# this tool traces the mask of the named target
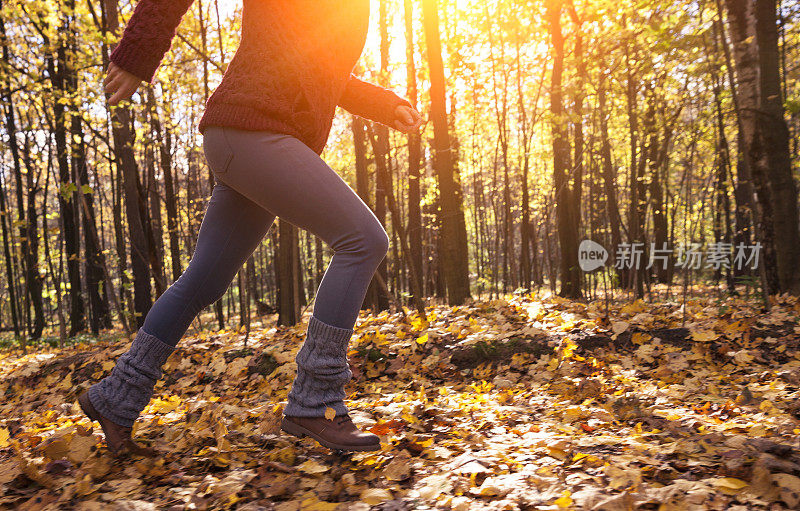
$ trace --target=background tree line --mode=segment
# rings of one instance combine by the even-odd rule
[[[429,120],[420,133],[406,136],[339,110],[324,159],[347,179],[387,228],[392,241],[389,254],[377,271],[363,306],[378,311],[402,304],[421,310],[430,298],[457,305],[475,297],[544,288],[571,298],[594,297],[606,286],[640,298],[676,284],[713,283],[732,293],[755,287],[769,294],[800,291],[800,247],[796,182],[800,104],[796,98],[797,2],[769,0],[544,0],[483,2],[464,0],[375,0],[370,37],[357,73],[408,97]],[[152,303],[186,268],[214,180],[203,156],[197,125],[204,105],[236,49],[241,23],[239,1],[197,0],[184,17],[154,86],[142,86],[131,102],[110,109],[101,88],[108,57],[136,3],[113,0],[0,0],[2,124],[0,130],[0,206],[4,295],[0,301],[0,327],[22,343],[57,331],[59,339],[118,326],[130,332],[139,326]],[[312,299],[331,254],[320,240],[279,219],[209,316],[200,315],[197,326],[249,327],[250,317],[277,312],[279,324],[293,324]],[[651,246],[675,249],[677,243],[762,245],[758,271],[730,267],[681,270],[675,265],[608,270],[586,275],[577,266],[579,242],[590,238],[610,249],[612,262],[621,243],[642,243],[646,261]]]

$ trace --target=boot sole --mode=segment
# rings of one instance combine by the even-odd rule
[[[351,451],[373,451],[381,449],[380,444],[360,445],[349,445],[339,444],[327,440],[323,438],[304,427],[293,423],[284,419],[281,424],[281,430],[297,437],[302,438],[307,436],[312,438],[324,446],[334,450]]]

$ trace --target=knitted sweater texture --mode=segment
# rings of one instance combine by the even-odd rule
[[[394,120],[396,106],[410,104],[389,90],[360,80],[352,72],[365,44],[369,20],[369,0],[243,0],[242,30],[239,48],[225,71],[221,83],[209,98],[198,128],[201,133],[209,125],[226,126],[248,130],[268,130],[293,135],[320,155],[326,143],[337,105],[356,115],[391,126]],[[161,60],[170,47],[180,21],[195,0],[139,0],[120,41],[109,57],[120,67],[151,84]]]

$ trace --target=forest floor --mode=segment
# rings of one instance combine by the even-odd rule
[[[131,341],[83,343],[62,350],[41,348],[24,356],[11,350],[0,354],[0,509],[241,509],[315,510],[494,509],[680,510],[691,509],[797,509],[800,505],[800,301],[782,296],[767,313],[757,303],[735,299],[691,298],[683,311],[681,302],[611,302],[607,314],[605,301],[576,302],[563,299],[514,296],[457,307],[431,306],[425,319],[413,312],[361,317],[349,347],[354,378],[348,385],[348,404],[356,424],[382,436],[381,452],[342,454],[280,432],[281,411],[296,368],[294,358],[305,334],[306,321],[292,327],[256,328],[245,345],[239,331],[207,331],[184,339],[165,365],[165,377],[133,430],[136,439],[164,453],[159,459],[133,458],[123,465],[109,456],[98,426],[82,416],[75,400],[78,393],[105,375]]]

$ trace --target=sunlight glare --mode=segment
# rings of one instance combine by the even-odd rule
[[[236,10],[241,8],[243,0],[217,0],[220,11],[220,16],[226,17],[236,12]],[[466,10],[475,0],[449,0],[450,4],[455,6],[460,11]],[[372,4],[376,13],[378,8],[377,2],[373,0]],[[402,13],[402,0],[399,7]]]

